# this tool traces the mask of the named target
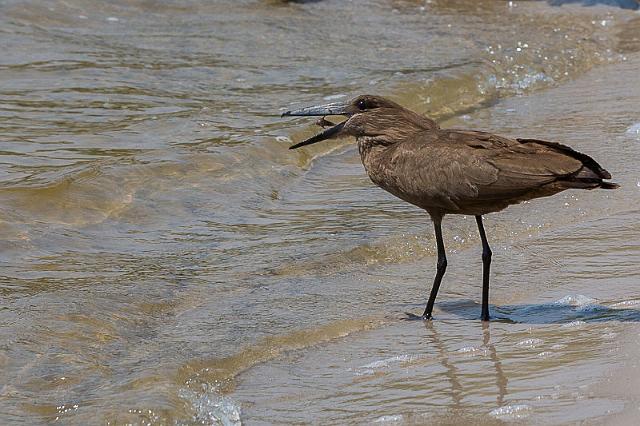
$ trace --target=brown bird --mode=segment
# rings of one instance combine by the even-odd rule
[[[482,215],[499,211],[510,205],[535,198],[549,196],[568,189],[615,189],[620,185],[604,181],[612,176],[589,156],[562,144],[534,139],[512,139],[478,131],[447,129],[441,129],[436,122],[379,96],[361,95],[346,103],[335,103],[285,112],[281,116],[323,116],[317,124],[329,128],[314,136],[289,148],[294,149],[329,139],[350,136],[355,136],[363,165],[373,183],[400,198],[427,211],[434,224],[438,256],[436,273],[431,292],[422,319],[431,319],[433,306],[447,263],[441,228],[442,219],[447,214],[475,215],[482,244],[483,284],[481,320],[489,321],[489,278],[492,253],[488,243],[482,221]],[[349,118],[335,125],[323,118],[329,115],[341,115]]]

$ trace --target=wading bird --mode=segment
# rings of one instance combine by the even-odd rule
[[[483,282],[481,320],[489,321],[488,301],[491,253],[482,222],[482,215],[499,211],[510,205],[535,198],[549,196],[568,189],[615,189],[619,185],[604,181],[612,176],[589,156],[562,144],[534,139],[511,139],[479,131],[442,129],[434,121],[379,96],[361,95],[346,103],[335,103],[287,111],[281,116],[323,116],[317,124],[328,129],[289,148],[294,149],[329,139],[352,136],[356,139],[362,162],[372,182],[399,198],[427,211],[434,224],[438,255],[436,273],[431,292],[422,319],[431,319],[434,302],[447,265],[441,227],[443,217],[447,214],[475,215],[482,244]],[[347,116],[346,120],[338,124],[333,124],[323,118],[331,115]]]

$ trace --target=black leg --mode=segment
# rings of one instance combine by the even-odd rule
[[[446,254],[442,237],[442,232],[441,227],[442,217],[432,217],[434,225],[437,245],[438,260],[437,261],[437,270],[428,302],[422,318],[425,319],[431,319],[433,306],[437,295],[442,278],[445,273],[447,264]]]
[[[482,220],[482,216],[478,215],[476,219],[477,224],[482,243],[483,253],[482,251],[483,271],[483,280],[482,303],[482,307],[481,320],[485,321],[489,321],[489,310],[488,306],[490,273],[490,268],[492,253],[487,240]]]

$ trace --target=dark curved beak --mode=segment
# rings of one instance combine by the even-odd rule
[[[289,147],[289,149],[296,149],[300,147],[316,143],[325,140],[333,138],[338,136],[344,125],[347,122],[345,121],[334,126],[329,128],[318,134],[308,139],[298,143]]]
[[[339,115],[352,115],[349,111],[350,104],[346,103],[332,103],[324,105],[308,107],[296,110],[288,111],[282,113],[281,117],[290,116],[316,116]]]

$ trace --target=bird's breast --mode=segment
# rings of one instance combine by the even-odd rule
[[[418,207],[422,208],[430,212],[455,212],[459,209],[446,193],[436,191],[436,187],[429,180],[422,177],[419,172],[420,167],[411,167],[420,159],[412,158],[416,156],[398,156],[394,146],[386,146],[373,143],[369,140],[358,140],[358,145],[362,161],[368,175],[374,184],[395,196]],[[408,159],[415,160],[407,162]]]
[[[362,136],[356,138],[358,148],[363,164],[367,166],[365,163],[369,157],[373,150],[376,145],[374,140],[372,137]]]
[[[362,163],[373,182],[380,186],[384,164],[383,155],[385,147],[376,144],[374,139],[370,137],[358,137],[357,142],[358,148]]]
[[[373,138],[366,137],[362,137],[357,139],[359,151],[363,165],[372,182],[378,186],[398,196],[398,186],[396,165],[387,154],[388,146],[377,144]]]

